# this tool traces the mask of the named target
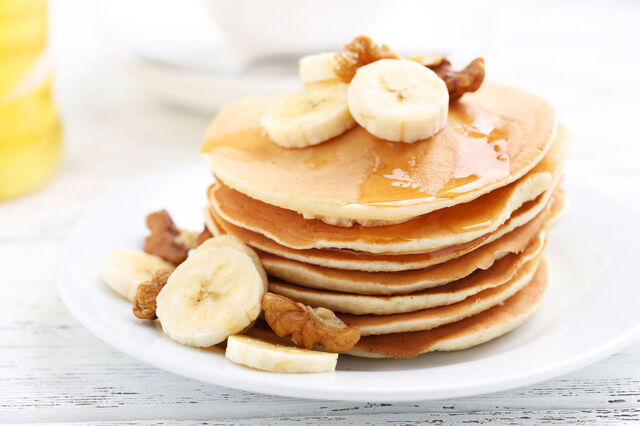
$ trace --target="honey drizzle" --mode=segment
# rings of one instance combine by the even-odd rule
[[[478,110],[471,114],[464,105],[450,109],[450,124],[441,132],[448,132],[445,136],[455,156],[455,167],[449,179],[441,185],[437,191],[430,191],[421,184],[421,177],[429,173],[419,161],[425,152],[422,148],[428,148],[429,140],[416,142],[426,146],[415,149],[412,145],[378,140],[378,144],[372,153],[375,159],[373,168],[361,185],[359,204],[383,206],[408,205],[455,197],[481,188],[505,177],[510,173],[510,164],[507,149],[509,133],[501,118]]]
[[[322,173],[323,169],[336,173],[336,164],[349,168],[357,161],[357,173],[349,175],[351,179],[360,179],[359,194],[350,204],[386,207],[413,205],[452,198],[480,189],[508,176],[510,172],[509,146],[511,121],[500,116],[463,103],[457,103],[450,107],[448,125],[432,138],[409,144],[384,140],[374,137],[358,126],[322,144],[301,149],[285,149],[273,143],[255,121],[249,119],[244,126],[235,123],[231,132],[211,132],[203,148],[204,153],[218,151],[222,156],[234,158],[234,151],[244,152],[243,161],[254,162],[270,167],[295,167],[301,173],[314,171]],[[224,119],[219,125],[220,129],[227,127]]]

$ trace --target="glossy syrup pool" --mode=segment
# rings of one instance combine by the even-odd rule
[[[430,139],[413,144],[379,141],[372,153],[375,165],[361,185],[359,203],[370,205],[388,205],[411,204],[445,198],[454,198],[462,194],[473,191],[507,176],[510,172],[510,162],[506,146],[509,136],[508,127],[502,127],[500,118],[477,112],[471,116],[464,107],[453,107],[449,113],[449,124],[434,140],[442,150],[446,160],[451,160],[454,165],[447,179],[435,184],[423,184],[425,176],[430,174],[434,168],[436,177],[440,166],[437,162],[429,163],[424,160],[438,155],[430,155]],[[440,140],[446,140],[446,146]]]

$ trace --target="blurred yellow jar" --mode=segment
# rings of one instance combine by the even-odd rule
[[[58,115],[51,97],[51,69],[46,47],[47,17],[46,0],[0,0],[0,199],[16,196],[36,188],[52,175],[58,165],[61,149],[61,133]]]

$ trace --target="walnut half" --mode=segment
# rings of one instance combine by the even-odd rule
[[[361,35],[355,38],[349,43],[343,46],[343,52],[336,54],[336,64],[334,70],[337,76],[346,83],[350,82],[353,78],[358,68],[381,59],[397,59],[398,55],[385,45],[378,45],[367,36]]]
[[[176,265],[182,263],[187,257],[189,249],[192,248],[188,242],[191,238],[185,238],[185,233],[178,229],[166,209],[151,213],[147,216],[146,221],[147,226],[152,233],[146,237],[146,243],[144,249],[145,252],[158,256]]]
[[[452,70],[451,63],[445,58],[435,55],[416,55],[405,58],[421,63],[435,72],[445,83],[448,89],[450,102],[457,100],[466,93],[476,91],[482,84],[485,75],[484,58],[475,59],[461,71]],[[399,59],[399,55],[383,44],[379,45],[366,36],[361,35],[342,47],[343,51],[335,55],[336,63],[334,70],[336,74],[342,81],[349,83],[355,75],[358,68],[382,59]]]
[[[153,275],[150,281],[143,282],[138,286],[136,295],[133,300],[133,312],[136,317],[143,319],[156,319],[156,298],[159,293],[166,284],[170,275],[174,271],[170,270],[158,270]]]
[[[475,59],[461,71],[456,71],[452,70],[451,63],[445,58],[434,57],[440,60],[435,60],[431,63],[422,63],[435,72],[445,83],[448,89],[450,102],[457,100],[466,93],[475,91],[479,89],[484,79],[485,75],[484,59],[480,57]]]
[[[313,308],[296,302],[286,297],[268,292],[263,295],[262,303],[267,323],[278,336],[282,337],[290,335],[293,342],[310,350],[317,344],[322,345],[327,352],[344,352],[352,348],[360,340],[360,333],[359,329],[347,326],[330,310],[323,308]]]

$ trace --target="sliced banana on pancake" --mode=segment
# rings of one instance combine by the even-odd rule
[[[105,283],[120,295],[130,300],[134,299],[138,287],[142,282],[149,281],[155,271],[160,270],[174,269],[174,265],[164,260],[157,256],[140,251],[128,250],[113,251],[108,257],[103,272],[103,279]]]
[[[347,105],[347,84],[339,82],[321,84],[315,84],[282,99],[267,110],[259,122],[273,142],[283,147],[290,148],[301,148],[307,146],[315,145],[341,134],[355,125]]]
[[[540,161],[552,143],[556,129],[555,115],[547,103],[536,97],[512,88],[485,83],[478,91],[467,95],[450,107],[447,126],[431,138],[409,144],[384,142],[358,125],[324,143],[301,149],[287,149],[272,142],[260,124],[260,118],[269,107],[271,101],[261,98],[239,101],[224,108],[210,125],[201,151],[217,178],[231,188],[269,204],[295,211],[307,216],[345,219],[356,222],[397,222],[472,200],[520,178]]]
[[[321,82],[338,81],[338,78],[335,72],[335,68],[337,64],[335,52],[325,52],[302,57],[299,62],[299,75],[304,85]]]
[[[164,331],[171,339],[183,344],[196,347],[208,347],[221,342],[229,336],[240,332],[255,321],[261,310],[261,299],[267,287],[266,275],[255,254],[235,238],[227,236],[212,238],[206,241],[174,271],[158,296],[156,313]]]
[[[225,354],[226,358],[236,363],[260,370],[278,373],[317,373],[334,371],[337,363],[338,354],[304,349],[276,344],[242,335],[235,335],[228,338]]]
[[[449,94],[445,83],[436,73],[414,61],[395,59],[383,59],[359,68],[348,88],[348,101],[349,109],[355,121],[372,134],[386,140],[410,143],[431,137],[446,124],[449,106]]]

